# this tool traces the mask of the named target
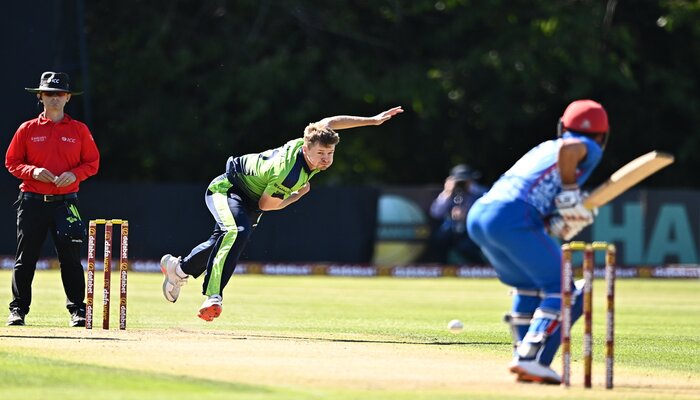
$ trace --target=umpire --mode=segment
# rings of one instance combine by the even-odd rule
[[[13,298],[9,305],[10,313],[6,325],[25,325],[25,316],[29,313],[32,296],[32,284],[41,248],[48,232],[51,233],[59,261],[62,281],[67,298],[66,307],[71,315],[70,326],[85,326],[85,279],[80,258],[81,245],[85,235],[85,229],[78,211],[78,194],[80,182],[97,173],[99,165],[99,152],[87,126],[64,113],[64,108],[73,95],[78,95],[83,92],[71,92],[68,74],[60,72],[45,72],[41,75],[39,88],[24,88],[30,92],[35,93],[44,110],[37,118],[24,122],[17,130],[7,150],[5,164],[10,173],[21,180],[19,197],[14,205],[17,211],[17,243],[16,260],[12,277],[12,290]]]

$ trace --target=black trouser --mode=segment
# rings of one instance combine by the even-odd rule
[[[225,175],[221,175],[211,182],[205,194],[205,202],[216,222],[213,233],[209,239],[195,247],[181,262],[181,267],[184,272],[196,278],[206,271],[202,293],[206,295],[218,294],[223,295],[223,290],[234,273],[238,261],[261,215],[261,211],[252,207],[242,196],[238,194],[234,185],[230,183]],[[217,201],[224,202],[227,207],[220,207],[215,204],[214,196],[219,196]],[[209,287],[211,275],[217,276],[218,281]]]
[[[80,257],[81,243],[59,240],[56,229],[56,215],[58,207],[64,207],[66,203],[78,206],[77,198],[47,202],[39,198],[29,198],[21,193],[19,198],[15,204],[17,211],[17,245],[16,260],[12,277],[12,287],[13,299],[10,303],[10,309],[19,308],[24,314],[28,314],[32,298],[32,283],[41,249],[47,233],[51,233],[60,264],[61,276],[65,293],[67,297],[66,306],[69,312],[85,307],[85,277]]]

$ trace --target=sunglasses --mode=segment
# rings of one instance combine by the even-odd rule
[[[66,92],[41,92],[42,95],[49,97],[63,97],[69,94]]]

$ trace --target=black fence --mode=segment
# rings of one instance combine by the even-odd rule
[[[243,259],[260,261],[313,262],[327,261],[353,263],[368,263],[372,259],[379,191],[371,188],[322,188],[315,188],[303,198],[283,211],[269,212],[264,214],[243,255]],[[194,246],[209,238],[215,223],[204,202],[205,184],[133,184],[92,182],[88,180],[81,187],[80,195],[81,213],[84,220],[99,218],[120,218],[129,220],[130,256],[136,259],[158,259],[162,254],[169,253],[185,256]],[[16,214],[12,206],[18,195],[18,181],[5,172],[0,182],[0,255],[14,255],[16,243]],[[47,257],[56,256],[48,236],[41,255]]]

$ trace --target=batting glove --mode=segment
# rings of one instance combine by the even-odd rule
[[[578,232],[587,226],[593,223],[595,212],[587,209],[583,205],[583,197],[578,187],[574,188],[562,190],[555,198],[554,201],[559,214],[569,228]]]
[[[568,241],[575,237],[585,226],[580,226],[576,228],[570,227],[561,216],[555,215],[549,219],[547,225],[547,229],[550,234],[556,237],[563,239],[564,241]]]

